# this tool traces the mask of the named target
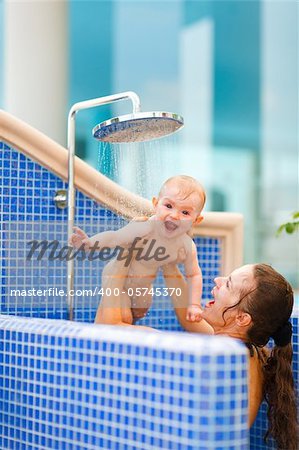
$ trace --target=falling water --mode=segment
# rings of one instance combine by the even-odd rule
[[[145,142],[133,142],[124,144],[99,143],[99,149],[98,164],[100,172],[106,175],[121,186],[134,193],[148,199],[158,195],[162,184],[166,179],[181,172],[179,137],[175,134],[163,138]],[[163,298],[163,304],[155,299],[150,311],[156,310],[161,322],[163,322],[168,302],[170,310],[170,300]],[[118,229],[122,224],[116,223],[114,228]],[[119,199],[120,205],[126,199]],[[161,277],[159,283],[163,283]]]
[[[180,173],[180,164],[178,138],[176,134],[164,138],[156,140],[144,142],[135,142],[118,144],[100,143],[98,163],[99,171],[111,179],[132,192],[149,199],[157,195],[162,184],[167,178],[176,174]]]

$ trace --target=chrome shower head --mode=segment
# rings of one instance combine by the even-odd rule
[[[136,112],[136,113],[125,115],[110,119],[95,126],[92,132],[95,138],[100,141],[114,143],[123,143],[147,141],[163,137],[173,133],[181,128],[184,123],[183,117],[173,113],[165,112]]]

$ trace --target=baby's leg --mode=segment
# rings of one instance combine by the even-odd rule
[[[124,324],[133,325],[133,318],[131,310],[131,300],[127,294],[124,287],[127,277],[128,269],[121,261],[111,260],[104,268],[102,276],[102,288],[104,293],[96,314],[95,323],[102,324]],[[115,295],[118,291],[120,295]],[[107,296],[108,292],[112,294]]]
[[[117,300],[114,296],[113,302],[113,306],[111,303],[111,298],[104,295],[98,308],[95,319],[95,323],[102,324],[108,324],[115,325],[124,323],[129,325],[133,325],[133,318],[130,306],[131,301],[127,294],[125,293],[118,296]]]

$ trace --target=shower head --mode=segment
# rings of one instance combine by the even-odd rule
[[[100,141],[114,143],[123,143],[147,141],[163,137],[173,133],[178,130],[183,126],[184,122],[183,118],[177,114],[166,112],[136,112],[136,113],[125,115],[110,119],[95,126],[92,132],[95,138]]]

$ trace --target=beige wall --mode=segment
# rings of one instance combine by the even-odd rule
[[[6,1],[4,7],[4,109],[40,130],[61,144],[66,145],[67,103],[67,71],[68,63],[67,40],[67,1]]]

